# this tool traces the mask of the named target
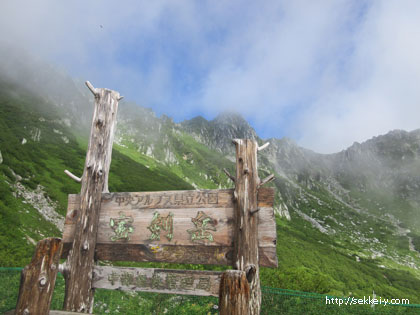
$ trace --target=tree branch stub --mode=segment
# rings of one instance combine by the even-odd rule
[[[270,143],[268,142],[259,147],[258,148],[257,150],[260,151],[268,147]]]
[[[230,174],[225,167],[223,170],[224,172],[227,176],[232,182],[235,182],[235,177]]]
[[[93,85],[88,81],[85,82],[86,85],[95,97],[95,98],[98,97],[99,97],[99,93],[97,89],[93,87]]]
[[[64,173],[77,182],[80,183],[82,179],[81,178],[76,176],[69,171],[68,170],[64,170]]]
[[[271,174],[262,180],[260,182],[258,186],[258,188],[264,185],[265,184],[266,184],[274,179],[274,175],[272,174]]]

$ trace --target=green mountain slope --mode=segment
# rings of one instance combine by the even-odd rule
[[[67,194],[80,192],[80,184],[74,182],[63,173],[65,168],[76,174],[81,174],[84,166],[85,152],[68,126],[61,120],[60,111],[54,106],[15,86],[0,81],[0,150],[1,154],[0,175],[0,266],[22,266],[30,261],[35,242],[44,237],[62,235],[58,227],[62,227],[63,221],[67,206]],[[163,166],[151,170],[118,151],[114,151],[110,175],[110,189],[114,191],[148,191],[186,189],[193,187]],[[42,216],[37,209],[45,212]]]
[[[272,173],[277,177],[270,185],[276,188],[275,207],[277,224],[279,269],[261,268],[261,278],[264,285],[339,295],[370,295],[374,289],[377,296],[406,298],[419,303],[420,273],[419,195],[419,136],[415,133],[394,133],[331,155],[322,155],[299,147],[290,139],[270,139],[270,146],[258,154],[260,178]],[[78,84],[56,76],[53,84],[66,91],[63,95],[42,90],[35,94],[33,90],[16,85],[10,77],[0,80],[0,266],[24,266],[30,259],[36,241],[48,236],[60,236],[60,230],[67,203],[67,194],[79,192],[80,186],[63,174],[65,168],[78,176],[82,173],[88,136],[90,95],[84,94]],[[143,191],[206,188],[225,188],[234,186],[222,171],[224,167],[234,174],[234,146],[230,143],[233,138],[252,138],[263,144],[254,131],[238,114],[222,114],[211,122],[199,117],[179,124],[166,117],[156,117],[152,111],[129,102],[121,102],[119,110],[109,185],[111,191]],[[39,78],[31,76],[38,89],[43,85],[36,80],[54,77],[54,70],[49,69]],[[203,266],[156,264],[142,264],[176,268],[203,268]]]

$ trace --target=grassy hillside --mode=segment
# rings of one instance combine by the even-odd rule
[[[345,254],[346,249],[342,250],[338,249],[339,243],[334,244],[328,236],[319,232],[314,232],[306,221],[297,219],[291,224],[287,224],[278,218],[278,243],[277,250],[279,261],[279,268],[275,270],[262,267],[261,274],[262,283],[268,286],[323,293],[341,296],[355,296],[372,295],[373,290],[379,296],[385,297],[389,296],[408,297],[419,304],[418,289],[420,285],[420,280],[414,277],[411,271],[392,268],[380,268],[377,260],[362,257],[358,263],[354,255]]]
[[[292,221],[277,217],[279,269],[261,268],[262,285],[323,293],[360,296],[372,294],[372,290],[384,297],[410,298],[411,302],[420,302],[417,291],[420,287],[420,276],[417,271],[403,263],[418,262],[417,254],[409,249],[407,237],[395,235],[396,228],[387,221],[354,208],[339,200],[319,182],[308,187],[303,183],[292,183],[276,174],[276,207],[281,201],[289,205]],[[64,175],[63,170],[67,169],[80,176],[83,169],[88,134],[82,134],[62,119],[64,110],[17,87],[0,81],[0,150],[2,157],[0,168],[0,266],[23,266],[29,262],[36,241],[48,236],[61,236],[58,228],[43,217],[35,207],[51,205],[61,216],[65,214],[68,193],[79,193],[80,185]],[[223,173],[223,167],[234,173],[234,163],[218,152],[198,142],[191,134],[175,128],[173,124],[164,124],[158,128],[163,137],[154,144],[155,157],[139,152],[138,137],[123,137],[114,146],[109,185],[111,191],[147,191],[226,187],[234,186]],[[146,263],[142,264],[120,263],[126,265],[151,266],[169,268],[222,269],[226,267]],[[327,228],[327,232],[320,232],[310,221],[317,220]],[[274,170],[261,170],[260,177],[264,177]],[[371,257],[372,250],[386,255]],[[413,232],[413,242],[417,244],[419,240],[418,235]],[[306,219],[298,212],[306,214]],[[168,153],[172,158],[167,160]]]
[[[0,266],[22,266],[29,262],[35,242],[47,236],[60,236],[61,232],[52,224],[46,220],[39,213],[23,195],[35,192],[31,199],[46,199],[61,215],[65,214],[68,194],[80,192],[80,185],[69,178],[62,172],[66,169],[81,176],[84,164],[86,140],[82,146],[73,135],[71,128],[60,119],[60,110],[53,106],[16,87],[2,83],[0,87],[0,150],[3,160],[0,166]],[[191,185],[163,167],[151,170],[117,151],[113,151],[109,188],[113,191],[146,191],[192,189]]]

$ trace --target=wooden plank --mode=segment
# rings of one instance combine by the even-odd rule
[[[246,277],[246,272],[238,270],[228,270],[223,273],[221,280],[220,289],[219,303],[220,315],[241,315],[248,314],[248,306],[250,298],[250,290],[248,281]]]
[[[275,193],[274,188],[266,187],[262,187],[258,189],[257,196],[258,207],[264,207],[273,208],[274,204],[274,195]]]
[[[114,261],[156,262],[179,263],[201,264],[210,265],[232,265],[233,247],[211,246],[188,246],[166,245],[162,246],[146,245],[112,244],[97,244],[95,252],[95,259]],[[259,247],[259,262],[261,266],[276,268],[277,264],[276,248],[272,247]],[[71,243],[67,243],[63,248],[62,258],[66,258],[71,247]]]
[[[104,209],[114,209],[118,211],[130,209],[148,209],[163,208],[167,209],[190,208],[229,208],[234,206],[233,195],[234,189],[220,189],[216,190],[191,190],[173,191],[151,192],[126,192],[102,193],[102,203],[101,207]],[[274,188],[260,188],[258,192],[258,205],[264,207],[273,207],[274,197]],[[77,209],[80,203],[80,195],[76,194],[68,194],[68,210]]]
[[[233,198],[233,190],[225,190],[190,191],[147,193],[123,193],[103,194],[101,206],[97,239],[97,244],[104,244],[121,243],[128,244],[185,245],[233,246],[234,221]],[[258,216],[260,221],[258,228],[259,246],[264,247],[276,247],[276,229],[274,213],[272,206],[274,195],[271,189],[263,189]],[[69,202],[63,239],[64,244],[72,241],[78,216],[79,199],[78,195],[69,195]],[[166,218],[172,213],[173,234],[161,229],[158,238],[152,236],[153,234],[149,228],[157,211],[160,218]],[[122,233],[121,238],[117,239],[115,227],[110,225],[111,220],[118,220],[122,215],[133,230],[126,235]],[[144,204],[139,204],[138,200],[151,200],[155,204],[165,196],[169,197],[166,202],[159,205],[163,208],[142,208]],[[211,219],[207,224],[207,229],[199,228],[194,221],[201,212]],[[191,200],[211,200],[213,203],[177,204],[173,200],[186,200],[185,196],[191,196]],[[201,239],[193,238],[196,234],[205,236]]]
[[[193,190],[171,191],[147,192],[124,192],[104,193],[102,196],[102,209],[109,209],[124,210],[131,209],[146,209],[165,208],[169,209],[186,208],[210,208],[214,207],[225,208],[233,207],[232,193],[232,189],[221,189],[219,190]],[[69,195],[75,197],[76,195]]]
[[[180,294],[204,296],[219,296],[220,279],[223,272],[211,271],[189,270],[177,270],[165,269],[143,268],[117,267],[101,266],[94,266],[93,285],[94,288],[134,291]]]
[[[118,92],[106,89],[95,89],[90,83],[85,82],[96,98],[90,136],[81,185],[80,203],[72,245],[67,262],[67,271],[64,275],[66,280],[64,307],[65,311],[91,312],[93,305],[92,274],[98,227],[100,207],[103,192],[108,192],[108,174],[111,161],[112,147],[118,106],[118,102],[121,98]]]
[[[278,259],[277,254],[276,247],[258,247],[259,255],[259,265],[265,267],[277,268],[278,266]]]
[[[200,215],[200,209],[177,209],[173,211],[169,209],[146,209],[139,211],[128,210],[117,212],[108,212],[102,211],[99,220],[99,227],[97,237],[97,243],[104,244],[120,243],[129,244],[188,245],[199,245],[204,244],[208,246],[233,246],[234,223],[233,214],[233,208],[210,208],[201,212],[213,220],[208,225],[208,229],[201,229],[192,221]],[[272,208],[261,208],[257,216],[261,219],[261,223],[258,227],[259,245],[263,247],[276,247],[276,231],[273,223],[274,217],[274,213]],[[171,231],[166,231],[162,229],[160,233],[153,233],[149,228],[157,211],[161,218],[166,218],[172,214],[172,221],[173,227]],[[121,234],[121,239],[115,229],[117,223],[122,217],[133,230],[130,232]],[[75,229],[75,224],[67,224],[63,236],[64,243],[72,242]],[[193,235],[200,235],[202,230],[205,234],[203,239],[193,238]],[[159,238],[153,238],[152,235],[159,235]],[[111,219],[114,223],[113,227],[111,224]]]
[[[22,272],[18,299],[15,314],[47,314],[50,306],[55,283],[62,246],[61,239],[55,238],[48,238],[38,242],[34,255],[30,264],[26,266]]]

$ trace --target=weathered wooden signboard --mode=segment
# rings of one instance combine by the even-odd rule
[[[222,190],[211,190],[117,193],[103,193],[102,197],[95,255],[97,259],[108,260],[141,261],[153,261],[200,264],[232,265],[232,254],[234,243],[234,219],[233,188]],[[258,197],[259,218],[258,233],[260,266],[277,267],[276,244],[276,229],[273,208],[274,193],[272,188],[260,188]],[[63,237],[64,248],[63,255],[65,257],[73,241],[75,225],[77,218],[80,200],[79,195],[69,195],[68,209]]]

